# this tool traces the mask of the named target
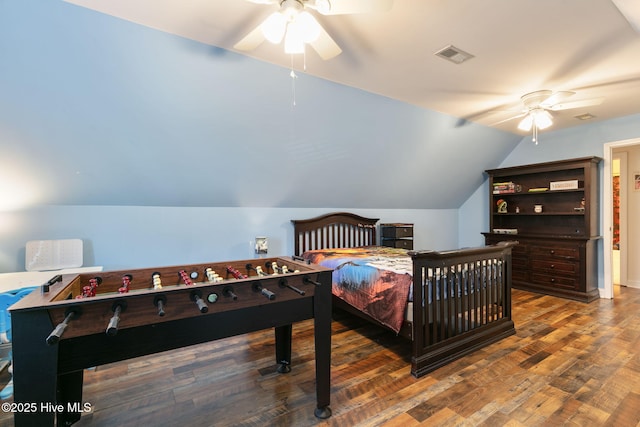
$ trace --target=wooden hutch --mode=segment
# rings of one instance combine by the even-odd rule
[[[486,245],[506,240],[516,240],[520,243],[513,250],[513,287],[520,289],[588,302],[600,298],[597,283],[597,249],[599,218],[598,164],[601,159],[597,157],[581,158],[488,170],[489,180],[489,232],[484,233]]]

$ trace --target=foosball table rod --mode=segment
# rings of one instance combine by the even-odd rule
[[[279,281],[279,287],[283,288],[287,288],[297,293],[302,296],[306,295],[305,294],[305,291],[298,288],[289,284],[286,278],[281,278]]]
[[[154,306],[156,306],[158,310],[158,316],[162,317],[165,316],[164,306],[166,305],[167,300],[166,296],[162,295],[156,295],[154,298]]]

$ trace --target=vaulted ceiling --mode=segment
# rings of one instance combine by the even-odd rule
[[[591,122],[640,113],[640,33],[636,32],[611,0],[424,0],[395,0],[390,10],[373,13],[325,16],[315,13],[319,21],[344,52],[324,62],[311,48],[305,57],[284,55],[282,46],[265,42],[252,51],[241,53],[278,65],[300,69],[306,65],[306,73],[418,106],[507,131],[522,134],[516,127],[519,120],[506,120],[521,113],[524,108],[521,96],[534,91],[543,90],[576,92],[566,102],[603,99],[602,104],[554,112],[554,129],[583,124],[576,116],[591,115]],[[236,43],[278,8],[277,4],[264,5],[244,0],[67,0],[74,3],[138,23],[232,51]],[[433,54],[451,45],[475,56],[467,62],[456,65]],[[626,4],[640,24],[640,1],[616,0],[620,4]],[[339,5],[357,3],[353,0],[330,0]]]
[[[24,0],[0,2],[0,94],[0,211],[47,204],[206,207],[309,207],[443,209],[458,208],[483,184],[483,170],[497,167],[523,138],[511,120],[493,128],[490,124],[515,111],[491,111],[518,108],[519,96],[534,89],[576,90],[575,99],[604,95],[604,103],[589,111],[600,120],[639,112],[639,37],[609,0],[465,0],[395,1],[391,11],[379,14],[317,17],[343,51],[327,62],[308,51],[305,71],[302,58],[284,55],[281,47],[265,43],[251,52],[237,52],[232,46],[270,13],[270,7],[239,0],[93,0],[55,1]],[[459,66],[432,54],[449,43],[476,56]],[[556,128],[579,123],[571,115],[557,114]],[[298,78],[289,77],[293,65]]]

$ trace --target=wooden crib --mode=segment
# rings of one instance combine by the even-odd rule
[[[515,328],[511,316],[511,247],[517,242],[506,242],[491,246],[444,251],[410,251],[412,283],[404,310],[404,321],[396,332],[412,341],[411,374],[419,377],[463,356],[515,333]],[[378,220],[344,212],[339,212],[303,220],[294,220],[295,255],[309,259],[311,254],[324,250],[335,252],[335,248],[376,247],[376,224]],[[349,311],[384,327],[389,326],[337,297],[334,292],[334,306]]]

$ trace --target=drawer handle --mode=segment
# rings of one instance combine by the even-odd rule
[[[551,278],[550,281],[552,283],[556,282],[555,281],[555,278]]]
[[[550,250],[550,254],[553,254],[551,255],[555,254],[555,251],[554,250]]]
[[[552,269],[556,268],[555,267],[555,265],[551,264],[550,267]]]

